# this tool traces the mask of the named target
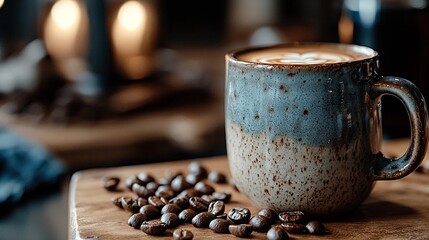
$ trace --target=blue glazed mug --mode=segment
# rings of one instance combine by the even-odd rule
[[[411,173],[422,161],[426,152],[428,134],[427,127],[428,115],[424,98],[416,86],[408,80],[397,77],[385,77],[378,74],[379,70],[378,53],[371,49],[363,46],[329,43],[294,43],[288,44],[240,49],[226,54],[226,77],[225,96],[227,155],[233,180],[239,190],[259,207],[266,207],[281,211],[302,210],[311,216],[324,217],[337,216],[353,210],[367,198],[376,180],[391,180],[401,178]],[[380,151],[382,139],[381,112],[381,97],[386,94],[391,95],[401,100],[407,110],[411,126],[411,142],[405,154],[397,159],[386,158]]]

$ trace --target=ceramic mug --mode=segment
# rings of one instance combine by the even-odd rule
[[[341,215],[359,206],[368,197],[376,180],[389,180],[401,178],[411,173],[421,162],[425,155],[428,135],[427,126],[428,115],[424,98],[416,86],[411,82],[403,78],[379,75],[379,58],[376,51],[362,46],[332,43],[294,43],[288,44],[240,49],[226,54],[226,76],[225,97],[227,152],[232,178],[238,189],[259,207],[266,207],[281,211],[301,210],[312,216],[325,217]],[[391,95],[401,100],[408,113],[411,126],[411,141],[408,149],[404,155],[396,159],[386,158],[380,151],[382,139],[381,112],[381,97],[386,94]]]

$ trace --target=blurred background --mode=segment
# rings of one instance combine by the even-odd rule
[[[207,1],[127,0],[0,0],[0,128],[4,129],[6,136],[10,130],[47,151],[45,161],[57,160],[61,166],[49,185],[51,190],[28,194],[9,202],[14,207],[6,214],[0,214],[0,239],[66,239],[68,228],[67,184],[70,175],[75,171],[87,168],[117,166],[177,160],[225,154],[223,99],[224,75],[224,54],[233,49],[246,46],[301,41],[338,42],[365,45],[380,52],[381,74],[407,78],[419,87],[427,99],[429,92],[429,12],[426,0],[331,0],[311,1],[289,0],[211,0]],[[395,98],[387,96],[383,98],[383,122],[385,139],[409,137],[408,117],[405,110]],[[14,157],[0,152],[0,173],[5,171]],[[15,146],[10,138],[0,136],[0,151],[9,150]],[[32,153],[27,153],[23,165],[30,172],[35,171]],[[6,177],[0,178],[0,193],[7,190],[2,184],[9,182]],[[51,172],[44,164],[46,171],[34,177]],[[41,218],[46,222],[34,221]]]

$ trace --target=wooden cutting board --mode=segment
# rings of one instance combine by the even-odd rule
[[[166,171],[180,171],[185,173],[188,165],[191,161],[197,161],[210,170],[215,170],[223,172],[229,176],[227,160],[225,156],[194,160],[111,168],[86,170],[75,173],[71,178],[69,207],[70,213],[70,226],[69,239],[107,239],[111,240],[120,239],[172,239],[172,230],[168,230],[164,236],[150,236],[126,225],[130,214],[114,206],[110,200],[114,197],[128,195],[135,196],[132,192],[125,190],[124,180],[131,175],[144,171],[153,175],[157,178],[161,178]],[[429,239],[429,174],[417,173],[412,174],[400,180],[377,182],[373,191],[368,199],[354,212],[342,218],[323,222],[330,232],[328,235],[320,236],[289,234],[294,239]],[[248,207],[254,215],[258,209],[246,198],[235,190],[228,184],[219,184],[215,185],[216,191],[231,191],[233,200],[226,206],[226,211],[236,206]],[[194,239],[239,239],[231,234],[217,234],[208,229],[198,229],[189,224],[178,227],[191,230],[194,234]],[[120,192],[108,192],[100,186],[102,176],[119,176],[122,180],[120,186],[124,190]],[[390,142],[384,146],[384,152],[399,155],[404,152],[407,146],[407,140]],[[266,239],[265,233],[252,232],[251,239]]]

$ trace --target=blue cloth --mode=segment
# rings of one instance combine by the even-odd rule
[[[27,193],[31,193],[38,189],[42,189],[50,187],[56,184],[61,178],[65,172],[65,166],[44,147],[10,130],[0,127],[0,208],[11,206],[14,203],[20,202]]]

